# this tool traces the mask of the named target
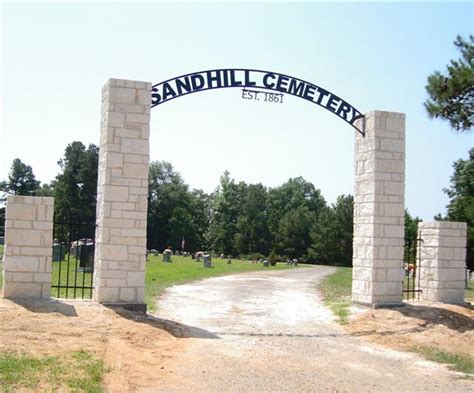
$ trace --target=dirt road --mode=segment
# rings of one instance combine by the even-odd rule
[[[474,309],[460,306],[407,306],[400,310],[372,310],[361,315],[347,328],[343,329],[333,321],[332,315],[321,303],[316,290],[316,281],[333,270],[327,266],[281,271],[269,271],[216,278],[171,288],[159,299],[157,316],[138,314],[119,309],[108,309],[94,302],[65,300],[22,302],[0,299],[0,352],[26,353],[36,356],[48,355],[69,356],[72,351],[86,350],[103,359],[110,371],[105,375],[103,386],[106,392],[339,392],[474,392],[474,381],[461,380],[442,366],[425,361],[412,354],[386,349],[386,345],[396,348],[409,348],[419,343],[472,354],[474,347]],[[50,391],[37,388],[23,391]],[[384,345],[369,343],[368,338]]]
[[[165,369],[174,376],[172,380],[164,380],[151,391],[170,392],[261,392],[276,391],[293,392],[312,391],[351,392],[463,392],[474,391],[474,382],[461,380],[443,366],[428,362],[415,355],[384,348],[350,335],[335,323],[330,311],[323,306],[317,294],[316,283],[324,276],[333,272],[332,268],[318,266],[292,270],[245,274],[209,279],[168,289],[158,302],[158,317],[178,322],[184,327],[183,336],[190,337],[183,351],[164,362]]]

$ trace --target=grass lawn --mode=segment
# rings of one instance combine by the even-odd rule
[[[474,304],[474,279],[468,281],[468,287],[465,292],[465,299],[466,301]]]
[[[279,263],[275,266],[266,268],[261,264],[253,264],[249,261],[245,261],[233,259],[231,264],[227,264],[227,259],[213,258],[212,260],[213,268],[204,268],[202,262],[193,261],[190,257],[176,256],[172,256],[172,263],[164,263],[161,256],[149,255],[149,260],[146,266],[146,290],[145,299],[149,309],[154,311],[154,299],[162,293],[164,289],[170,286],[209,277],[219,276],[244,272],[264,270],[275,270],[291,268],[296,268],[293,266],[287,266],[286,263]],[[78,262],[75,257],[70,257],[69,274],[64,274],[68,272],[67,261],[67,254],[63,262],[53,262],[53,266],[52,285],[57,285],[60,268],[61,270],[61,285],[64,286],[68,283],[72,285],[76,282],[82,286],[83,281],[87,287],[91,285],[91,273],[78,272],[76,268]],[[58,293],[58,288],[52,288],[51,293],[53,297],[66,298],[66,289],[62,287]],[[75,297],[73,288],[67,291],[68,298],[82,298],[82,289],[76,290]],[[84,298],[90,298],[90,290],[84,289]],[[1,268],[0,270],[0,289],[3,284]],[[2,245],[0,250],[3,251]]]
[[[0,245],[0,290],[3,286],[3,265],[2,261],[3,259],[4,245]]]
[[[319,287],[325,303],[333,312],[338,317],[341,324],[345,324],[348,322],[349,308],[351,300],[352,268],[338,268],[335,273],[325,278],[321,283]],[[423,355],[426,359],[440,363],[444,363],[449,364],[449,368],[458,371],[470,374],[474,374],[474,358],[460,353],[456,353],[448,352],[434,347],[418,346],[412,349],[412,350]],[[468,289],[466,289],[466,301],[474,302],[474,281],[470,280]]]
[[[341,324],[345,324],[348,322],[349,308],[351,304],[352,269],[348,267],[338,267],[336,272],[326,278],[320,283],[319,288],[323,296],[324,303],[327,305],[338,318]]]
[[[79,260],[71,255],[69,262],[69,267],[67,260],[68,257],[66,253],[65,260],[61,262],[53,262],[52,275],[52,285],[63,286],[77,286],[92,287],[92,274],[86,272],[78,271],[79,264]],[[54,288],[51,288],[51,296],[58,298],[79,298],[92,299],[92,293],[91,289]],[[59,283],[59,278],[61,279]]]
[[[352,268],[347,268],[339,267],[337,272],[323,280],[319,288],[322,293],[326,305],[331,308],[334,314],[339,317],[339,321],[343,324],[347,323],[348,310],[351,303]],[[465,300],[468,302],[474,303],[474,280],[470,280],[465,291]],[[406,298],[406,294],[404,294],[404,299]],[[418,297],[415,293],[415,299]]]
[[[146,285],[145,296],[145,300],[150,311],[155,311],[155,300],[167,287],[205,278],[233,274],[243,272],[247,272],[263,270],[275,270],[291,268],[296,268],[293,266],[287,266],[286,263],[279,263],[275,266],[266,268],[260,263],[253,264],[249,261],[244,261],[236,259],[232,259],[232,263],[228,264],[227,259],[213,258],[212,260],[213,268],[204,268],[202,262],[196,262],[189,257],[177,256],[172,256],[172,263],[164,263],[161,256],[157,256],[149,255],[149,260],[147,263],[145,285]]]
[[[448,368],[456,371],[474,375],[474,357],[459,353],[455,353],[449,352],[435,348],[431,347],[426,347],[424,346],[415,348],[415,351],[421,354],[429,360],[440,363],[449,364]]]
[[[65,356],[44,356],[40,357],[32,356],[20,353],[0,353],[0,374],[2,377],[0,381],[0,391],[7,392],[21,391],[27,389],[31,391],[35,390],[48,391],[98,392],[102,392],[101,385],[103,377],[107,370],[102,360],[96,358],[88,352],[84,351],[77,351]]]
[[[161,263],[161,257],[150,255],[146,270],[146,301],[150,309],[154,311],[153,298],[160,295],[166,287],[198,279],[215,276],[267,269],[260,264],[252,264],[247,261],[233,260],[231,265],[227,265],[227,260],[217,258],[213,259],[214,268],[206,269],[202,267],[202,263],[194,262],[189,257],[173,256],[173,264]],[[338,268],[337,274],[326,279],[320,288],[323,293],[328,292],[326,303],[341,320],[345,321],[350,303],[351,279],[351,268]],[[61,285],[66,285],[68,279],[70,286],[76,281],[80,284],[84,282],[86,287],[91,285],[91,273],[76,272],[77,258],[71,257],[68,276],[63,273],[68,270],[66,261],[53,263],[53,273],[52,282],[54,286],[58,283],[59,271],[61,267],[62,275]],[[464,299],[468,302],[474,303],[474,280],[469,280]],[[59,293],[57,288],[52,288],[52,297],[66,298],[66,289],[62,288]],[[84,297],[81,290],[76,290],[76,298],[91,298],[90,290],[84,289]],[[283,263],[278,263],[277,266],[267,268],[271,270],[286,268],[293,268]],[[0,268],[0,290],[3,284],[3,268]],[[69,288],[67,296],[74,299],[74,291]],[[3,255],[4,245],[0,245],[0,262]],[[405,299],[408,294],[403,294]]]

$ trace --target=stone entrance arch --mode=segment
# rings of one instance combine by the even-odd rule
[[[97,205],[97,221],[94,281],[94,300],[104,304],[119,305],[140,310],[147,310],[144,300],[145,290],[146,238],[150,118],[152,83],[115,79],[109,79],[102,91],[101,129]],[[354,204],[353,302],[376,307],[402,303],[403,288],[404,208],[405,160],[405,115],[400,113],[376,111],[344,118],[352,107],[345,101],[319,87],[328,101],[315,102],[331,111],[356,128],[354,164],[355,175]],[[319,89],[316,85],[310,85],[309,91]],[[237,84],[222,87],[244,87]]]

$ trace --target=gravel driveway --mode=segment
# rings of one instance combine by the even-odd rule
[[[474,391],[473,381],[461,380],[442,366],[424,360],[416,355],[394,351],[365,342],[360,338],[349,335],[335,321],[330,311],[323,306],[316,287],[320,279],[334,271],[331,267],[316,266],[289,270],[250,273],[207,279],[194,283],[169,288],[159,300],[157,316],[178,322],[182,335],[189,341],[185,351],[175,359],[171,359],[164,365],[171,378],[162,382],[157,391],[170,392],[194,391],[205,392],[267,392],[271,391],[298,392],[319,391],[338,392],[465,392]]]

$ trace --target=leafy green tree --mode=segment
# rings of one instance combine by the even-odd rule
[[[405,239],[415,239],[417,238],[418,230],[418,223],[422,221],[419,217],[412,217],[409,212],[408,209],[405,209],[405,228],[404,233]]]
[[[318,219],[315,223],[310,234],[311,244],[308,250],[308,254],[309,258],[317,262],[326,264],[348,266],[352,266],[353,218],[354,201],[352,195],[342,195],[337,198],[336,203],[329,207],[324,208]]]
[[[0,191],[2,191],[6,194],[23,195],[36,195],[40,186],[40,182],[36,180],[32,167],[24,163],[18,158],[13,160],[10,172],[6,181],[0,182]]]
[[[335,264],[336,262],[334,256],[334,243],[337,237],[334,224],[334,211],[330,206],[326,206],[321,212],[317,220],[312,226],[310,234],[310,244],[308,248],[308,257],[310,261],[322,264]]]
[[[272,251],[269,256],[269,259],[268,257],[271,266],[275,266],[277,263],[278,257],[275,251],[276,250],[272,250]]]
[[[286,213],[280,221],[278,231],[275,238],[275,248],[281,254],[291,258],[304,258],[306,254],[306,251],[310,244],[310,230],[314,218],[309,210],[306,206],[300,206]]]
[[[469,269],[474,270],[474,147],[469,150],[469,158],[466,160],[460,159],[453,163],[454,172],[450,179],[451,183],[450,187],[443,190],[449,196],[450,201],[447,207],[447,219],[453,221],[466,222],[468,227],[467,234],[467,265]]]
[[[223,253],[226,255],[238,255],[240,250],[236,247],[236,243],[240,244],[245,244],[246,240],[239,239],[239,237],[246,238],[249,236],[245,233],[241,233],[238,237],[238,230],[237,223],[242,210],[242,204],[247,185],[242,182],[237,184],[232,178],[231,180],[229,171],[225,171],[220,180],[220,184],[217,190],[212,196],[210,207],[210,219],[208,235],[207,236],[210,241],[212,250],[217,253]],[[246,223],[241,223],[241,229]]]
[[[418,223],[422,221],[419,217],[412,217],[407,209],[405,209],[405,219],[404,234],[405,240],[404,253],[404,257],[405,261],[413,262],[416,261],[417,250],[418,242]]]
[[[425,101],[424,105],[430,117],[440,118],[449,121],[452,128],[458,131],[466,131],[471,130],[474,123],[474,36],[471,35],[467,41],[458,35],[454,44],[461,53],[461,58],[458,60],[451,60],[450,65],[447,66],[447,75],[443,74],[438,71],[435,72],[428,77],[428,82],[426,89],[430,97]]]
[[[206,236],[208,230],[210,217],[210,196],[201,190],[194,189],[191,193],[191,206],[193,227],[194,239],[194,244],[190,238],[190,243],[186,242],[189,247],[186,249],[190,251],[195,250],[210,250],[210,245]]]
[[[52,185],[51,184],[43,183],[39,189],[37,191],[36,195],[39,196],[50,197],[54,197],[54,190]]]
[[[166,247],[170,247],[175,250],[181,250],[183,237],[185,241],[185,251],[196,251],[204,245],[207,217],[207,195],[200,190],[190,191],[180,175],[169,162],[161,161],[155,161],[150,164],[149,178],[148,209],[147,248],[162,250]]]
[[[308,182],[301,177],[290,179],[285,183],[278,187],[270,189],[268,193],[268,225],[273,241],[272,249],[273,247],[278,254],[293,258],[301,258],[305,259],[308,248],[310,245],[310,232],[313,225],[326,205],[325,201],[321,194],[320,190],[317,190],[312,183]]]
[[[64,157],[57,162],[62,171],[51,184],[54,190],[55,204],[55,215],[63,219],[76,218],[80,217],[85,218],[94,219],[96,211],[97,187],[99,148],[91,143],[87,148],[82,142],[74,141],[66,147]],[[48,192],[47,187],[43,191]]]
[[[267,255],[270,249],[271,242],[271,238],[267,220],[267,190],[262,184],[255,184],[245,185],[240,183],[242,199],[241,206],[241,212],[237,218],[236,227],[237,232],[234,238],[234,249],[240,254],[256,254]]]

